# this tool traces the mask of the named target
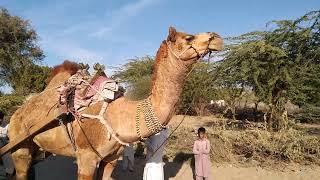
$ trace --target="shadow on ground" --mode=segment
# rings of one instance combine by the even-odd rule
[[[73,158],[61,156],[50,156],[43,161],[42,161],[32,166],[30,170],[29,177],[30,180],[76,180],[77,178],[77,167],[76,163],[72,163],[76,160]]]
[[[34,164],[31,169],[30,167],[29,178],[31,180],[77,180],[77,166],[75,162],[74,164],[75,159],[73,158],[61,156],[50,156],[43,161]],[[194,166],[193,168],[194,160],[193,155],[181,152],[176,155],[172,161],[168,161],[166,157],[164,159],[165,164],[164,166],[165,180],[174,179],[178,174],[181,169],[184,162],[189,161],[193,171],[194,171]],[[135,158],[134,172],[124,171],[122,170],[121,165],[122,161],[119,160],[116,167],[111,176],[113,180],[142,180],[145,161],[144,157]],[[3,167],[0,167],[0,180],[5,180],[5,173]]]
[[[180,171],[184,162],[189,161],[193,171],[194,171],[194,165],[193,167],[194,161],[193,154],[189,154],[180,152],[176,155],[172,161],[168,161],[166,157],[164,157],[164,163],[165,161],[164,170],[165,180],[174,179],[176,179],[176,177]],[[115,180],[142,180],[143,176],[143,171],[145,163],[145,159],[143,158],[136,158],[135,161],[134,172],[122,171],[121,166],[121,161],[118,161],[118,163],[114,171],[113,172],[111,177]]]

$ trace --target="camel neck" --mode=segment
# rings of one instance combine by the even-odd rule
[[[183,85],[187,75],[191,69],[192,63],[188,62],[178,59],[168,50],[168,46],[166,42],[163,42],[160,47],[157,53],[156,57],[156,61],[154,69],[153,80],[151,94],[151,102],[155,110],[156,115],[162,124],[166,125],[171,118],[174,112],[176,104],[177,104],[181,93],[183,88]]]
[[[171,118],[174,112],[183,88],[183,84],[195,61],[183,61],[177,58],[168,51],[166,43],[164,41],[161,45],[157,53],[153,74],[152,87],[150,100],[156,116],[162,125],[167,125]],[[109,115],[105,118],[112,120],[112,125],[118,134],[121,134],[121,139],[127,142],[133,142],[139,139],[136,129],[137,118],[136,120],[137,106],[141,101],[131,101],[121,98],[110,104],[107,111]],[[139,115],[141,119],[140,124],[140,130],[142,137],[148,137],[153,134],[148,129],[143,115]],[[125,126],[118,122],[123,122],[124,118],[126,123]]]

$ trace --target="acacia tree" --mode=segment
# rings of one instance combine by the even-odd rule
[[[268,122],[269,128],[276,127],[277,130],[285,123],[281,122],[283,113],[286,112],[284,105],[289,99],[297,104],[302,105],[310,104],[317,105],[319,102],[319,26],[319,11],[311,12],[300,18],[294,21],[275,21],[271,22],[273,29],[263,32],[252,32],[236,37],[230,39],[232,43],[229,47],[227,55],[222,64],[223,69],[239,69],[236,71],[231,71],[230,76],[241,79],[251,87],[259,101],[266,102],[270,107]]]
[[[233,76],[233,75],[237,75],[229,71],[228,70],[234,70],[237,68],[233,68],[225,71],[217,71],[218,77],[215,82],[215,88],[214,92],[215,92],[217,98],[220,99],[224,100],[226,108],[224,111],[224,114],[230,111],[232,115],[233,120],[236,120],[236,109],[237,107],[240,103],[243,97],[244,95],[245,97],[246,83],[241,79],[243,78]]]
[[[319,121],[320,93],[320,48],[320,11],[312,11],[293,21],[286,20],[282,21],[276,21],[272,22],[277,28],[267,35],[265,38],[275,46],[281,48],[287,53],[287,59],[290,63],[291,70],[290,68],[289,74],[292,80],[290,82],[290,88],[287,93],[290,100],[302,108],[306,118],[310,121]],[[304,115],[299,114],[299,118],[302,120]]]
[[[181,97],[179,102],[178,111],[180,113],[187,113],[191,114],[204,115],[206,108],[210,101],[211,100],[217,100],[216,87],[215,82],[217,78],[217,70],[218,64],[214,62],[199,62],[194,66],[193,70],[186,80]]]
[[[150,94],[151,88],[151,79],[153,71],[154,61],[153,57],[147,56],[146,57],[140,58],[132,59],[128,62],[115,70],[115,75],[114,73],[113,78],[117,78],[121,80],[125,85],[127,88],[127,93],[126,95],[130,98],[138,100],[141,99],[145,98]]]
[[[35,93],[40,92],[44,90],[46,86],[46,81],[49,76],[51,72],[51,68],[46,66],[40,66],[35,64],[31,64],[19,69],[21,70],[16,73],[17,78],[11,83],[12,88],[14,89],[16,94],[25,95],[27,95],[31,93]]]
[[[36,86],[38,86],[34,84],[34,78],[26,78],[30,80],[21,84],[21,79],[27,80],[25,78],[26,75],[30,75],[33,73],[25,73],[30,68],[35,69],[36,67],[35,63],[41,62],[44,56],[42,51],[37,44],[37,34],[28,21],[23,20],[19,17],[10,15],[10,13],[5,8],[0,8],[0,85],[8,85],[12,87],[18,93],[22,93],[25,94],[30,93],[24,90],[20,92],[19,88],[20,89],[27,84]],[[46,75],[46,70],[45,70],[39,74]],[[38,70],[43,68],[37,68]],[[40,83],[44,83],[43,81]]]
[[[293,87],[290,92],[290,99],[300,106],[306,106],[311,105],[316,106],[320,106],[320,89],[319,91],[320,83],[320,48],[320,11],[312,11],[293,21],[278,21],[272,22],[277,25],[277,28],[266,36],[267,40],[277,47],[281,47],[286,53],[291,64],[291,68],[290,75],[293,81],[292,85]]]

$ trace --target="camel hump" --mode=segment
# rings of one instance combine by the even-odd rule
[[[66,72],[70,74],[71,75],[73,75],[78,71],[79,67],[77,63],[67,60],[65,60],[62,64],[55,66],[51,72],[51,74],[47,80],[47,84],[49,84],[52,79],[58,74],[64,72]]]

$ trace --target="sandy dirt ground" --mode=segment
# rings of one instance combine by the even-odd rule
[[[320,166],[286,165],[288,166],[262,168],[259,166],[247,166],[228,163],[223,164],[214,164],[212,168],[212,180],[287,180],[320,180]],[[77,168],[73,158],[70,158],[58,156],[51,156],[45,160],[34,165],[32,169],[32,176],[30,176],[30,180],[77,180]],[[193,180],[194,171],[189,161],[184,163],[172,162],[166,162],[164,166],[165,180]],[[121,159],[112,175],[111,180],[142,180],[143,169],[145,161],[144,159],[136,158],[135,167],[135,172],[124,172],[121,168]],[[186,117],[182,126],[191,127],[196,129],[200,126],[210,127],[213,119],[212,117],[201,117],[197,118],[193,117]],[[175,116],[170,123],[171,127],[176,127],[183,117],[181,116]],[[0,165],[0,180],[5,179],[4,174],[4,169]],[[312,127],[311,130],[319,127]],[[218,122],[220,120],[215,118]]]
[[[314,166],[315,167],[307,166],[293,166],[295,167],[290,166],[284,169],[275,170],[263,169],[260,167],[244,167],[228,164],[224,164],[212,167],[212,176],[209,180],[315,180],[319,179],[320,175],[320,167]],[[191,167],[189,161],[183,164],[168,162],[164,165],[165,180],[194,180],[193,172],[193,168]],[[143,160],[137,160],[135,168],[135,172],[123,172],[119,164],[112,175],[112,180],[141,180],[143,171]]]
[[[228,164],[224,164],[217,166],[215,164],[212,168],[212,175],[211,180],[317,180],[320,176],[320,166],[290,166],[283,169],[276,170],[264,169],[260,167],[244,167]],[[34,180],[77,180],[77,168],[73,161],[73,159],[64,157],[57,156],[55,157],[50,157],[46,160],[37,164],[33,167],[34,175],[29,179]],[[183,164],[171,162],[167,162],[164,166],[165,180],[193,180],[193,170],[188,161]],[[142,180],[144,161],[143,159],[136,159],[135,168],[135,172],[124,172],[121,168],[121,159],[112,175],[111,180]],[[3,167],[0,167],[0,180],[5,179],[4,174]]]

